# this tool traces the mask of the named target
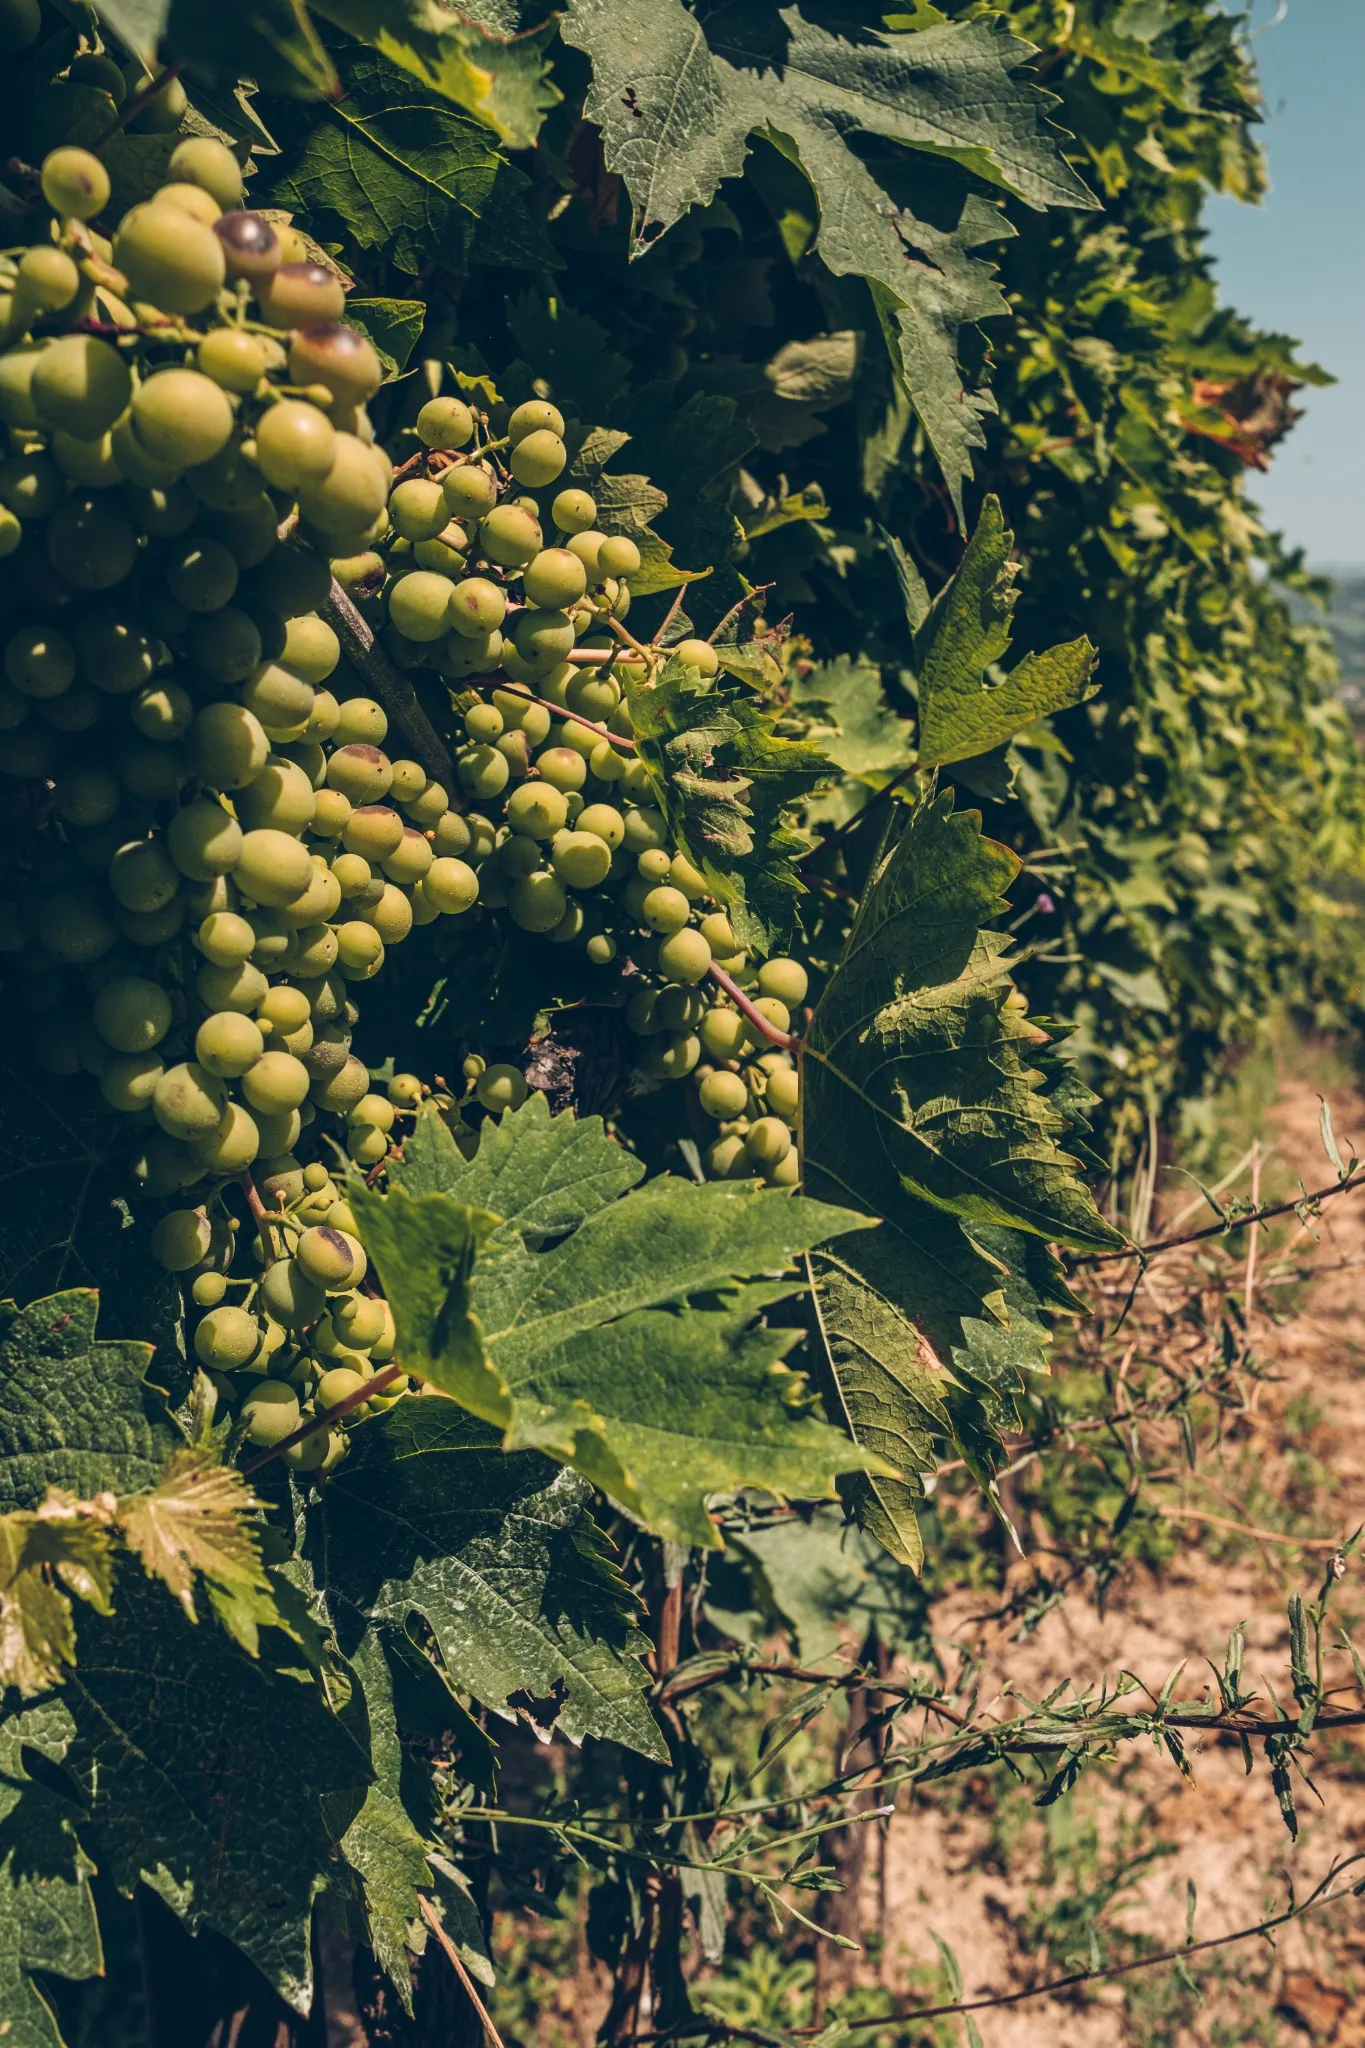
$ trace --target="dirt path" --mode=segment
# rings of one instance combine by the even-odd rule
[[[1248,1924],[1283,1905],[1286,1876],[1302,1896],[1340,1852],[1365,1847],[1365,1744],[1347,1738],[1318,1744],[1313,1772],[1323,1803],[1299,1786],[1300,1837],[1289,1839],[1261,1762],[1248,1780],[1236,1742],[1214,1738],[1192,1748],[1193,1783],[1184,1783],[1169,1762],[1139,1748],[1045,1817],[1022,1794],[1006,1813],[990,1800],[935,1798],[893,1821],[885,1867],[887,1977],[935,1963],[934,1932],[953,1945],[969,1996],[1040,1982],[1064,1966],[1049,1957],[1049,1929],[1060,1938],[1106,1880],[1131,1831],[1134,1849],[1158,1839],[1170,1847],[1111,1911],[1111,1924],[1173,1944],[1184,1940],[1189,1882],[1196,1887],[1199,1938]],[[1116,1586],[1103,1615],[1082,1592],[1051,1611],[1025,1640],[988,1640],[988,1664],[1037,1699],[1070,1674],[1082,1685],[1128,1668],[1157,1691],[1176,1663],[1189,1659],[1181,1690],[1195,1695],[1236,1624],[1246,1624],[1248,1678],[1267,1677],[1288,1697],[1288,1593],[1315,1590],[1332,1545],[1365,1520],[1365,1192],[1326,1206],[1314,1244],[1300,1232],[1296,1248],[1314,1271],[1282,1321],[1274,1273],[1265,1292],[1253,1266],[1251,1344],[1270,1371],[1197,1479],[1160,1484],[1154,1497],[1246,1526],[1275,1501],[1293,1507],[1296,1534],[1311,1530],[1325,1546],[1316,1553],[1282,1541],[1232,1539],[1216,1520],[1173,1519],[1176,1553],[1158,1574],[1138,1567]],[[1349,2048],[1365,2045],[1365,1903],[1351,1900],[1285,1933],[1276,1952],[1258,1940],[1220,1954],[1201,2010],[1160,1971],[1076,2000],[1049,1999],[979,2018],[983,2048],[1238,2048],[1314,2040]],[[1285,1075],[1271,1119],[1282,1179],[1325,1182],[1317,1091],[1301,1071]],[[1365,1153],[1365,1096],[1339,1087],[1327,1090],[1343,1152],[1354,1135]],[[1337,1620],[1358,1625],[1365,1612],[1365,1556],[1351,1560],[1341,1587]],[[957,1597],[936,1615],[941,1633],[988,1606],[980,1595]],[[1169,1284],[1158,1263],[1150,1283],[1158,1292]]]

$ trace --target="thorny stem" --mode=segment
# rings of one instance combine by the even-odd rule
[[[1283,1215],[1296,1214],[1315,1207],[1325,1200],[1365,1185],[1365,1171],[1315,1191],[1303,1193],[1297,1198],[1251,1210],[1243,1216],[1226,1219],[1191,1233],[1111,1252],[1081,1255],[1072,1262],[1074,1266],[1084,1267],[1136,1258],[1144,1260],[1167,1251],[1227,1234]]]
[[[781,1030],[766,1018],[730,975],[713,960],[707,970],[708,974],[731,999],[754,1027],[774,1045],[790,1052],[800,1043],[795,1034]]]
[[[378,645],[369,626],[335,577],[329,595],[320,609],[340,638],[346,653],[412,747],[415,758],[430,777],[449,791],[453,789],[453,769],[449,754],[418,699],[413,686]]]
[[[490,2048],[504,2048],[504,2044],[457,1951],[426,1897],[418,1893],[419,1908],[452,1966],[477,2013]]]
[[[330,1408],[316,1415],[279,1443],[262,1452],[241,1468],[243,1476],[249,1476],[291,1448],[343,1417],[391,1384],[403,1374],[403,1368],[396,1362],[384,1367],[358,1389]]]

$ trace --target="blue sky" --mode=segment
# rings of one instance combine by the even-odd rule
[[[1252,25],[1267,118],[1260,132],[1268,154],[1272,190],[1260,208],[1246,208],[1224,198],[1209,202],[1207,218],[1223,296],[1261,325],[1299,338],[1303,353],[1338,377],[1336,387],[1302,394],[1305,416],[1252,491],[1269,522],[1306,549],[1314,566],[1365,567],[1365,0],[1255,0]]]

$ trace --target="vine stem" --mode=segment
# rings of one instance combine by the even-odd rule
[[[176,60],[170,64],[135,95],[125,101],[115,118],[89,147],[96,155],[125,128],[132,119],[172,81],[180,74],[184,60]]]
[[[873,794],[865,804],[849,819],[829,833],[805,853],[797,856],[795,864],[799,866],[802,862],[839,844],[881,803],[907,782],[917,771],[919,763],[914,761]]]
[[[419,1893],[418,1898],[421,1911],[457,1975],[477,2014],[491,2048],[505,2048],[501,2037],[453,1943],[445,1931],[426,1896]]]
[[[243,1476],[250,1476],[288,1449],[312,1436],[365,1403],[372,1395],[390,1385],[401,1376],[403,1368],[396,1362],[384,1367],[358,1389],[330,1408],[316,1415],[279,1443],[263,1451],[241,1468]]]
[[[844,2022],[851,2029],[882,2028],[1012,2006],[1084,1984],[1122,1976],[1271,1933],[1317,1909],[1361,1892],[1362,1883],[1338,1893],[1328,1889],[1341,1872],[1360,1861],[1365,1852],[1356,1852],[1333,1865],[1326,1876],[1303,1903],[1291,1905],[1281,1913],[1223,1935],[1211,1937],[1124,1962],[1069,1973],[1011,1993],[990,1993],[979,1998],[892,2012],[875,2017],[861,2017]],[[712,2027],[708,2040],[750,2040],[771,2048],[772,2037],[756,2030],[719,2022]],[[822,2031],[815,2026],[789,2030],[792,2038],[811,2037]],[[638,2036],[641,2043],[665,2039],[663,2032]]]
[[[774,1045],[788,1051],[794,1050],[801,1043],[795,1034],[782,1031],[766,1018],[730,975],[713,960],[707,970],[708,974],[731,999],[754,1027]]]
[[[454,785],[453,765],[447,750],[418,699],[413,686],[383,652],[369,626],[335,577],[320,610],[339,635],[346,653],[412,747],[415,758],[430,777],[450,792]]]
[[[613,733],[606,725],[577,714],[551,700],[533,694],[520,685],[499,678],[496,672],[469,678],[469,687],[487,686],[501,690],[547,709],[560,721],[576,724],[595,733],[619,749],[633,753],[637,751],[635,742],[631,738]]]
[[[1365,1186],[1365,1172],[1360,1172],[1315,1191],[1303,1193],[1297,1198],[1254,1209],[1243,1216],[1224,1220],[1193,1232],[1116,1251],[1081,1255],[1072,1262],[1074,1266],[1085,1267],[1137,1258],[1145,1260],[1164,1252],[1220,1236],[1282,1216],[1312,1208],[1337,1195]]]

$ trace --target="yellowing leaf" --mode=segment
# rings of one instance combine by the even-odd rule
[[[69,1592],[109,1614],[112,1564],[108,1535],[85,1506],[52,1488],[38,1509],[0,1516],[0,1688],[12,1686],[27,1696],[59,1684],[75,1658],[75,1633]]]
[[[269,1583],[261,1563],[256,1536],[245,1516],[257,1503],[241,1473],[215,1462],[202,1449],[186,1448],[173,1455],[160,1482],[151,1491],[126,1498],[118,1504],[118,1521],[125,1541],[140,1558],[149,1576],[160,1578],[180,1603],[190,1621],[197,1620],[193,1592],[196,1571],[221,1589],[269,1593]]]

